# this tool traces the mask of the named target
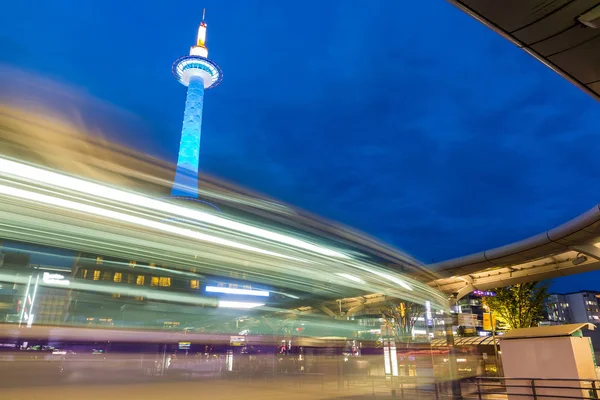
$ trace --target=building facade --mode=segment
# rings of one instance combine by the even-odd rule
[[[547,306],[548,322],[558,324],[583,323],[600,323],[600,310],[599,299],[600,293],[595,291],[582,291],[573,293],[559,294],[551,294],[548,299]]]

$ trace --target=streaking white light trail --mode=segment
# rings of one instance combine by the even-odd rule
[[[349,280],[352,281],[363,284],[365,284],[367,283],[363,280],[353,275],[348,274],[344,273],[336,273],[336,275],[337,275],[344,278]]]
[[[413,290],[411,286],[410,286],[405,282],[387,273],[382,272],[374,270],[370,272],[397,284],[402,287],[406,289],[411,291]]]
[[[234,288],[223,287],[211,286],[206,286],[206,292],[219,293],[232,294],[243,295],[256,296],[269,297],[269,291],[259,290],[244,289]]]
[[[223,308],[249,309],[263,306],[266,304],[262,303],[245,302],[231,301],[219,301],[218,303],[218,307]]]
[[[406,290],[413,291],[412,287],[402,280],[391,275],[387,273],[380,271],[376,269],[366,267],[359,265],[353,265],[354,267],[373,274],[392,282],[406,289]]]
[[[347,259],[351,258],[346,255],[336,251],[322,247],[291,237],[274,232],[226,219],[199,211],[156,200],[143,196],[127,192],[49,171],[2,158],[0,158],[0,172],[9,175],[15,176],[47,185],[51,185],[102,198],[136,206],[140,206],[188,218],[197,221],[211,224],[278,242],[326,256]]]
[[[287,259],[295,259],[290,257],[266,250],[250,246],[224,239],[183,228],[139,217],[97,207],[71,201],[21,189],[0,185],[0,194],[6,195],[68,209],[82,212],[142,226],[149,228],[158,230],[207,242],[243,250],[262,254]]]

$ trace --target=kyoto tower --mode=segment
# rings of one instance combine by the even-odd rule
[[[205,12],[203,12],[202,21],[198,29],[196,44],[190,48],[190,54],[182,57],[175,61],[172,67],[172,73],[179,82],[188,88],[187,93],[175,179],[171,193],[172,197],[187,197],[198,198],[198,178],[199,156],[204,95],[205,90],[210,89],[218,85],[222,79],[222,72],[218,65],[208,58],[208,50],[206,46],[206,35],[207,25],[205,21]]]

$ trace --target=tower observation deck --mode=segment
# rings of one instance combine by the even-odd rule
[[[172,73],[179,82],[188,88],[187,93],[175,179],[171,193],[172,197],[185,197],[198,199],[198,172],[204,92],[218,85],[222,79],[222,72],[218,65],[208,58],[208,50],[206,46],[206,35],[207,25],[203,17],[198,30],[196,44],[190,48],[189,54],[176,60],[172,67]]]

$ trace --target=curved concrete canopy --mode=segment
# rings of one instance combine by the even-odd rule
[[[585,213],[555,228],[523,240],[507,245],[466,256],[429,265],[429,268],[440,277],[429,284],[447,293],[458,293],[460,298],[475,289],[484,290],[512,284],[549,279],[556,277],[600,269],[600,205],[597,205]]]
[[[596,99],[600,101],[600,28],[594,28],[580,22],[592,14],[600,16],[600,3],[596,0],[509,0],[498,2],[483,0],[448,0],[454,5],[515,44]],[[546,279],[600,269],[600,207],[596,206],[584,214],[551,230],[515,243],[478,253],[430,265],[431,269],[441,277],[429,283],[447,293],[456,293],[461,297],[476,289],[484,290],[506,285]],[[600,24],[599,18],[594,24]]]
[[[589,13],[600,13],[600,5],[597,0],[509,0],[501,1],[479,0],[448,0],[453,4],[515,44],[580,88],[600,101],[600,29],[587,26],[578,19]],[[596,23],[600,25],[600,18]]]

